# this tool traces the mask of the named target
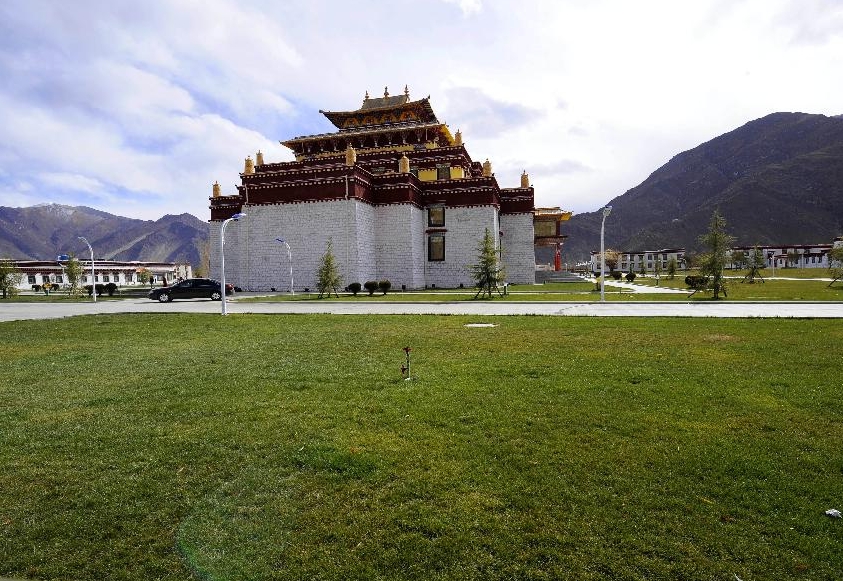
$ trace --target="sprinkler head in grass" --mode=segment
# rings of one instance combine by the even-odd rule
[[[411,349],[408,345],[402,349],[405,353],[405,364],[401,366],[402,376],[405,381],[411,380],[411,370],[410,355]]]

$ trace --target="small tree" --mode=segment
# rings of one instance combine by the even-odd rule
[[[764,282],[763,278],[760,274],[760,272],[766,265],[763,251],[756,245],[748,255],[746,261],[748,272],[743,281],[751,284],[755,283],[755,279],[757,278]]]
[[[341,279],[333,252],[332,240],[328,239],[326,251],[322,258],[318,271],[317,280],[317,284],[318,298],[323,298],[325,292],[330,297],[332,291],[337,298],[339,298],[337,288],[341,286]]]
[[[739,269],[743,268],[748,260],[744,251],[737,249],[733,249],[730,255],[730,261],[734,268]]]
[[[670,280],[674,280],[678,265],[676,257],[671,257],[667,264],[667,273]]]
[[[609,269],[610,273],[614,271],[617,267],[622,253],[616,250],[610,249],[605,251],[605,261],[606,265]]]
[[[0,291],[2,291],[2,298],[5,299],[9,296],[14,296],[17,292],[17,286],[20,282],[22,275],[12,260],[7,258],[0,260]]]
[[[150,272],[147,268],[142,268],[138,270],[137,275],[138,282],[145,286],[149,282],[151,277]]]
[[[210,272],[210,243],[206,240],[199,245],[199,262],[193,270],[195,276],[201,278],[206,278]]]
[[[794,267],[798,266],[800,258],[800,254],[797,250],[793,249],[787,252],[787,259],[789,266]]]
[[[498,259],[498,255],[495,247],[494,240],[488,228],[486,228],[482,239],[478,247],[478,263],[470,267],[474,279],[478,290],[475,298],[488,296],[493,299],[492,292],[495,291],[502,296],[498,286],[504,279],[504,270]]]
[[[833,248],[828,254],[829,266],[829,271],[832,277],[832,281],[828,286],[830,287],[836,282],[843,278],[843,245],[840,245]]]
[[[78,297],[82,295],[83,291],[81,284],[82,270],[82,266],[79,260],[75,256],[71,255],[65,266],[65,272],[69,286],[69,295],[73,297]]]
[[[653,276],[655,280],[657,287],[660,282],[660,278],[662,270],[661,260],[659,254],[654,254],[653,271]]]
[[[708,278],[706,289],[713,291],[713,299],[718,300],[721,291],[726,298],[726,281],[723,275],[723,271],[726,263],[729,258],[729,249],[735,239],[726,233],[726,220],[720,215],[719,210],[715,210],[710,221],[708,232],[699,238],[700,243],[708,247],[709,251],[699,257],[699,274]]]

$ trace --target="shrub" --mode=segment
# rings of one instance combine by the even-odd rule
[[[360,292],[362,286],[359,282],[355,282],[348,285],[348,290],[355,296],[357,296],[358,292]]]
[[[631,283],[635,280],[636,276],[635,272],[630,271],[630,272],[626,274],[625,278],[627,282]]]
[[[117,284],[113,282],[110,282],[104,286],[107,292],[108,296],[113,296],[117,289]]]
[[[363,286],[368,292],[370,297],[371,296],[373,295],[374,291],[378,289],[378,282],[376,281],[366,281]]]
[[[97,283],[96,286],[96,290],[97,296],[101,296],[106,289],[105,285]],[[84,287],[86,291],[88,296],[92,296],[92,285],[89,284]]]
[[[391,288],[391,282],[388,280],[382,280],[378,282],[378,288],[382,293],[384,296]]]
[[[704,289],[709,281],[708,277],[702,276],[689,275],[685,277],[685,283],[688,288],[693,289]]]
[[[622,276],[622,273],[619,271],[612,271],[610,274],[614,280],[620,280]]]

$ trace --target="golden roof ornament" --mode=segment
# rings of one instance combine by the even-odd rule
[[[458,129],[454,136],[454,144],[458,146],[463,144],[462,135],[460,130]]]
[[[385,86],[384,95],[384,97],[383,97],[385,101],[388,100],[389,96],[388,87]]]
[[[367,89],[365,92],[364,99],[364,103],[368,101],[370,98],[370,96]]]
[[[527,173],[524,169],[521,175],[521,187],[524,188],[530,188],[529,177]]]
[[[410,164],[409,160],[405,152],[399,160],[399,173],[403,173],[405,174],[410,172]]]
[[[217,180],[215,181],[212,187],[212,195],[215,199],[216,198],[221,196],[221,187]]]
[[[488,158],[487,158],[483,164],[482,167],[482,176],[487,177],[491,177],[492,175],[492,165]]]
[[[356,162],[356,151],[349,142],[345,154],[345,162],[347,166],[354,166]]]
[[[404,94],[407,98],[409,101],[409,92],[408,85],[405,84],[404,90]]]
[[[248,156],[245,160],[244,170],[243,174],[254,174],[254,163],[250,156]]]
[[[264,165],[264,158],[263,154],[259,149],[256,155],[256,165]]]

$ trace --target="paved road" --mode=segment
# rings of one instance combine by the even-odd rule
[[[374,314],[437,314],[486,316],[491,315],[525,315],[631,317],[711,317],[734,318],[767,317],[828,318],[843,318],[843,303],[815,302],[716,302],[633,302],[581,303],[559,302],[532,303],[492,302],[405,303],[368,301],[356,303],[311,301],[291,302],[242,302],[236,300],[227,302],[229,314],[256,313],[325,313],[355,315]],[[0,322],[30,319],[47,319],[92,314],[171,312],[202,313],[220,313],[220,303],[206,300],[188,300],[162,304],[145,299],[126,299],[79,303],[0,303]]]

